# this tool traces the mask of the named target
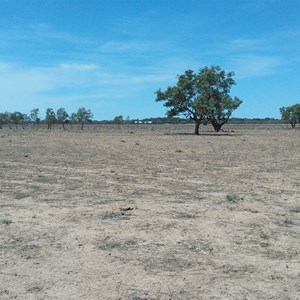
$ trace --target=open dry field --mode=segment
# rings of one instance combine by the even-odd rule
[[[146,126],[134,125],[130,126],[91,126],[83,131],[75,128],[66,130],[0,129],[0,299],[127,299],[134,300],[169,299],[300,299],[300,129],[292,130],[282,126],[229,126],[227,132],[216,134],[204,127],[199,137],[187,133],[193,132],[193,126]]]

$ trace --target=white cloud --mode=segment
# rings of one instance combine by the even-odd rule
[[[145,52],[151,54],[151,56],[155,55],[157,50],[162,51],[168,50],[171,49],[172,45],[167,41],[163,41],[157,42],[148,40],[144,40],[140,39],[142,40],[133,40],[119,41],[115,40],[111,41],[108,41],[100,45],[98,48],[101,52],[109,53],[111,52],[115,52],[132,53],[132,55],[136,55],[140,52]]]
[[[64,70],[82,71],[94,71],[98,69],[98,66],[95,64],[89,64],[71,63],[62,63],[64,64],[60,64],[59,67]]]
[[[121,52],[119,51],[139,51],[144,49],[144,45],[140,42],[134,41],[128,41],[124,42],[114,41],[110,41],[106,42],[98,48],[102,51],[108,52],[115,51]]]
[[[4,62],[0,62],[0,87],[2,100],[0,107],[0,111],[10,111],[19,110],[23,112],[28,112],[35,107],[39,107],[42,113],[48,107],[52,107],[55,109],[62,106],[70,110],[74,110],[80,106],[85,106],[89,107],[89,103],[94,104],[103,101],[116,101],[134,99],[141,99],[141,93],[148,91],[151,98],[155,90],[160,87],[161,83],[176,76],[164,68],[140,69],[138,73],[127,70],[119,71],[117,66],[111,66],[108,70],[96,64],[84,64],[76,62],[70,63],[63,63],[47,67],[28,67]]]
[[[48,24],[44,23],[34,23],[28,26],[28,28],[32,29],[34,31],[40,31],[40,32],[44,31],[48,31],[50,28],[50,26]]]
[[[277,71],[278,67],[280,67],[282,62],[280,57],[264,56],[244,55],[236,56],[231,59],[231,64],[232,68],[235,72],[238,77],[254,77],[269,76],[275,74]]]
[[[244,51],[251,52],[261,50],[266,50],[267,44],[268,46],[268,41],[265,39],[261,39],[255,38],[257,39],[243,38],[236,38],[238,39],[233,39],[226,42],[225,43],[224,48],[225,46],[228,51],[236,52],[237,51]]]
[[[53,49],[60,48],[56,46],[58,42],[61,45],[71,45],[74,47],[84,47],[93,45],[94,41],[87,39],[83,37],[79,37],[68,32],[56,30],[56,29],[45,23],[33,23],[25,26],[15,26],[11,28],[4,29],[0,29],[0,46],[5,47],[9,47],[13,49],[22,49],[22,47],[25,47],[25,51],[28,51],[28,48],[35,46],[39,46],[37,48],[45,47],[48,52],[49,45],[53,45]],[[38,50],[34,47],[35,51]]]

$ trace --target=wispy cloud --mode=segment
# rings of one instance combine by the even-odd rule
[[[99,48],[100,51],[109,52],[114,52],[135,51],[145,51],[151,49],[153,49],[153,45],[154,46],[152,42],[142,41],[131,40],[127,41],[122,41],[124,42],[118,41],[108,41],[103,44]]]
[[[71,63],[63,63],[59,65],[60,68],[64,70],[77,71],[85,71],[89,72],[90,71],[94,71],[98,69],[98,66],[95,64],[89,64]]]
[[[50,29],[50,25],[45,23],[35,23],[31,24],[27,27],[30,28],[34,31],[38,31],[42,32],[40,31],[44,32],[49,30]]]
[[[9,62],[17,62],[15,61],[25,62],[29,65],[40,65],[50,63],[64,59],[67,57],[71,60],[81,55],[85,55],[87,53],[93,53],[97,42],[93,40],[71,34],[67,32],[57,30],[49,25],[42,23],[35,23],[25,26],[17,26],[10,28],[0,29],[0,48],[2,52],[2,61],[5,57]]]
[[[236,56],[231,59],[231,64],[233,69],[238,77],[243,78],[248,77],[256,77],[269,76],[275,74],[280,66],[282,62],[280,57],[264,56],[244,55]]]
[[[47,24],[37,23],[35,24],[31,24],[27,26],[15,26],[11,28],[3,30],[0,30],[1,39],[12,43],[15,42],[36,41],[43,41],[60,40],[66,42],[80,42],[80,39],[66,32],[57,31]]]
[[[225,46],[227,51],[237,52],[238,51],[248,52],[259,51],[263,51],[267,50],[268,46],[268,42],[266,39],[260,38],[235,38],[237,39],[233,39],[226,41],[223,45],[223,50]]]
[[[18,109],[26,112],[26,107],[39,107],[43,112],[48,107],[52,107],[57,108],[63,105],[66,109],[74,111],[79,106],[84,104],[90,108],[95,109],[102,103],[114,101],[121,101],[131,99],[139,99],[143,93],[148,93],[154,100],[154,92],[162,83],[173,79],[174,75],[170,70],[163,68],[150,68],[140,69],[138,74],[124,70],[120,72],[117,65],[106,68],[97,64],[83,64],[79,62],[63,63],[46,67],[29,67],[16,64],[11,64],[4,62],[0,62],[0,87],[2,98],[6,100],[0,106],[0,111],[11,111],[18,107]]]

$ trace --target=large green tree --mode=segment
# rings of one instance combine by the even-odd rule
[[[231,87],[237,83],[233,80],[234,72],[227,72],[227,73],[218,66],[213,66],[209,68],[209,67],[202,68],[197,76],[198,83],[200,86],[201,95],[199,101],[197,105],[198,109],[205,115],[207,120],[211,123],[215,131],[219,132],[224,124],[227,123],[232,114],[233,111],[239,107],[242,102],[239,98],[230,96]]]
[[[166,113],[168,117],[173,117],[179,115],[183,115],[187,118],[192,119],[195,123],[195,134],[199,134],[199,128],[201,123],[203,123],[205,116],[198,108],[201,94],[200,87],[197,81],[197,76],[192,70],[188,70],[183,74],[177,76],[178,80],[177,84],[172,87],[169,86],[166,90],[162,92],[160,88],[156,93],[156,101],[165,101],[164,106],[168,108],[167,113]]]
[[[300,104],[296,104],[288,107],[284,107],[280,108],[280,112],[282,117],[282,120],[286,121],[291,124],[292,128],[295,128],[296,124],[300,122]]]
[[[167,116],[172,117],[178,115],[183,115],[191,119],[195,122],[195,134],[199,134],[199,128],[202,122],[210,122],[214,128],[215,131],[220,131],[222,127],[228,120],[234,110],[238,108],[242,101],[236,97],[233,98],[229,95],[231,88],[235,83],[232,77],[234,76],[234,72],[229,72],[227,73],[218,66],[200,68],[198,74],[191,70],[187,70],[184,74],[177,76],[178,80],[176,85],[172,87],[168,87],[165,91],[158,90],[156,93],[157,96],[156,101],[165,101],[164,106],[168,107]]]

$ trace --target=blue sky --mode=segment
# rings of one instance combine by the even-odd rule
[[[56,110],[62,106],[70,113],[83,106],[92,110],[95,120],[112,119],[117,115],[139,118],[164,116],[166,111],[162,104],[155,102],[155,90],[176,84],[176,76],[188,69],[196,70],[205,66],[218,65],[228,71],[234,71],[236,84],[231,94],[242,99],[243,103],[234,114],[235,117],[272,117],[279,118],[279,108],[300,102],[300,0],[267,1],[263,0],[250,1],[236,0],[211,1],[171,0],[123,0],[68,0],[0,0],[0,112],[9,111],[20,111],[28,114],[32,108],[39,107],[42,118],[48,106]]]

